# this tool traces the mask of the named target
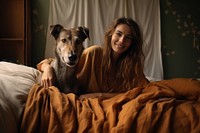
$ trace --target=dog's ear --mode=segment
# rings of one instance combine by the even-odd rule
[[[81,33],[81,38],[83,42],[86,38],[90,39],[89,34],[89,29],[85,27],[78,27],[78,29]]]
[[[63,26],[59,24],[55,24],[57,25],[51,25],[50,28],[50,33],[56,40],[58,38],[59,34],[63,28]]]

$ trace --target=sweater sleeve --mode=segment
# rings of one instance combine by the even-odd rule
[[[38,70],[42,72],[41,67],[43,63],[51,64],[51,62],[55,59],[53,58],[47,58],[49,59],[45,59],[38,63],[36,67],[37,67]]]
[[[100,92],[102,90],[98,89],[100,88],[99,83],[101,83],[101,66],[100,68],[101,63],[102,51],[101,47],[94,45],[84,50],[79,62],[77,70],[77,77],[80,84],[83,89],[86,93]]]

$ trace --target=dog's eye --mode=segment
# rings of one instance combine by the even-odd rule
[[[67,39],[62,39],[61,41],[64,43],[66,43]]]

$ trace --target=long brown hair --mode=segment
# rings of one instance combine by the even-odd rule
[[[106,85],[105,82],[103,83],[107,86],[105,87],[109,87],[109,83],[108,76],[109,70],[112,69],[111,58],[112,54],[111,41],[112,36],[116,28],[119,24],[125,24],[129,26],[132,31],[133,35],[132,43],[126,52],[123,53],[119,60],[119,66],[117,70],[116,81],[117,82],[121,81],[119,82],[123,83],[121,85],[127,89],[132,89],[130,88],[135,87],[135,85],[143,74],[143,69],[144,55],[142,49],[143,42],[143,38],[142,34],[138,25],[133,19],[129,18],[122,17],[115,20],[110,26],[107,30],[104,37],[103,51],[102,66],[103,72],[102,81],[106,81]]]

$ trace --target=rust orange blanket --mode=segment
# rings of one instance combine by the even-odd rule
[[[86,98],[80,99],[73,94],[61,94],[55,86],[48,89],[45,89],[38,85],[33,86],[29,93],[22,119],[20,132],[27,133],[31,133],[35,132],[39,133],[72,133],[76,132],[81,133],[85,132],[104,133],[114,133],[118,132],[128,133],[132,132],[137,133],[180,133],[200,133],[200,81],[189,79],[178,78],[176,79],[172,79],[149,83],[146,87],[140,88],[134,88],[128,92],[119,94],[109,99],[93,98]]]

